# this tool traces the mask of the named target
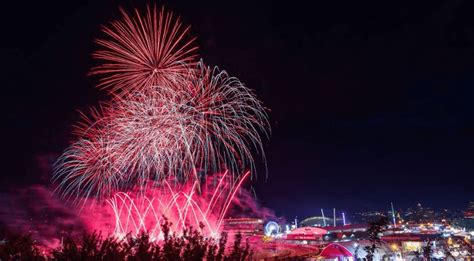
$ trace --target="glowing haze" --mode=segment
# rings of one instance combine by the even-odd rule
[[[122,19],[102,29],[109,38],[97,41],[102,48],[93,55],[103,63],[92,69],[92,73],[103,76],[98,87],[107,89],[113,99],[100,105],[100,109],[92,109],[89,115],[83,114],[83,120],[75,126],[77,138],[58,160],[55,167],[53,180],[58,184],[57,191],[66,199],[76,202],[84,202],[91,199],[108,201],[115,214],[116,234],[137,233],[142,230],[153,232],[153,236],[160,237],[157,228],[163,215],[171,219],[177,232],[186,224],[204,223],[203,231],[210,235],[218,234],[223,219],[238,189],[244,180],[256,170],[252,153],[259,153],[265,161],[262,143],[269,135],[268,117],[261,102],[257,99],[253,92],[238,80],[215,67],[206,66],[202,60],[197,62],[192,38],[188,37],[189,27],[185,27],[173,15],[150,7],[143,18],[137,10],[133,18],[121,9]],[[200,186],[204,176],[214,173],[226,173],[217,176],[218,184],[211,193]]]

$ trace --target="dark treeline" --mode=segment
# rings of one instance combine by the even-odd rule
[[[2,233],[0,244],[0,260],[66,260],[70,261],[81,260],[170,260],[207,260],[211,261],[250,260],[252,255],[248,242],[244,243],[240,234],[236,235],[232,242],[228,241],[228,235],[223,233],[218,240],[204,237],[198,228],[187,227],[180,236],[171,233],[170,228],[171,223],[167,220],[161,224],[163,235],[163,241],[152,241],[147,233],[143,233],[136,237],[127,236],[123,240],[112,236],[103,237],[100,233],[95,232],[90,234],[84,233],[81,238],[75,239],[71,237],[65,238],[61,246],[47,254],[41,252],[30,235],[21,235],[9,233]]]

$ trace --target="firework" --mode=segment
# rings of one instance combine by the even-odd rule
[[[160,237],[160,223],[164,215],[173,222],[173,230],[179,234],[188,224],[201,229],[207,236],[216,236],[220,231],[224,217],[243,181],[255,172],[254,153],[259,153],[265,162],[263,143],[270,133],[268,117],[263,106],[254,93],[237,79],[216,67],[205,66],[202,61],[196,62],[194,39],[186,38],[190,27],[185,27],[170,13],[149,7],[143,18],[137,10],[132,18],[121,9],[123,18],[102,29],[109,38],[96,42],[104,48],[93,54],[102,64],[92,69],[91,73],[102,77],[98,86],[108,90],[112,97],[110,101],[91,111],[90,116],[83,115],[83,120],[77,124],[74,131],[78,138],[59,158],[54,170],[53,180],[58,183],[57,191],[65,198],[77,202],[97,202],[91,198],[99,199],[98,205],[108,203],[115,218],[115,235],[122,236],[131,233],[135,235],[142,231],[150,232],[155,239]],[[205,175],[224,172],[215,182],[207,182],[211,177]]]
[[[103,76],[100,80],[98,87],[106,89],[112,93],[120,96],[133,90],[151,86],[168,85],[182,79],[182,75],[187,73],[187,65],[194,63],[197,49],[194,43],[195,38],[188,38],[190,26],[183,26],[179,18],[175,18],[171,12],[167,12],[162,8],[159,12],[156,7],[152,8],[148,7],[144,17],[135,9],[135,16],[130,16],[121,8],[122,19],[111,23],[108,27],[103,27],[103,32],[107,35],[107,39],[100,39],[96,41],[103,49],[95,52],[92,56],[99,60],[102,64],[92,69],[90,74]]]
[[[216,175],[208,179],[204,187],[202,184],[195,181],[186,183],[176,187],[167,182],[162,183],[158,188],[149,189],[149,196],[144,196],[139,192],[128,192],[130,193],[119,192],[115,194],[107,201],[112,210],[115,221],[114,235],[122,237],[128,234],[137,235],[143,231],[149,233],[152,238],[158,239],[162,236],[161,225],[165,216],[172,224],[171,231],[180,235],[187,226],[192,226],[197,229],[207,236],[214,237],[219,236],[222,228],[224,218],[237,192],[250,173],[246,173],[236,180],[229,177],[227,171],[222,175]],[[197,190],[202,186],[200,192]],[[216,182],[212,181],[217,178]]]
[[[110,196],[114,191],[122,190],[139,183],[145,183],[149,180],[164,180],[172,177],[176,180],[198,179],[198,172],[211,173],[229,169],[232,174],[241,173],[247,169],[255,170],[252,152],[258,151],[264,157],[262,143],[264,137],[268,135],[268,118],[263,107],[254,94],[237,79],[218,69],[205,66],[202,61],[188,71],[185,85],[172,87],[149,86],[146,92],[134,92],[129,94],[126,99],[119,99],[108,105],[102,110],[94,112],[92,119],[86,118],[76,129],[80,139],[61,156],[55,177],[62,182],[60,188],[64,194],[91,196]]]

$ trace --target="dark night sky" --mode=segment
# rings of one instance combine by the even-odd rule
[[[401,207],[421,202],[434,207],[464,207],[469,200],[474,200],[474,102],[474,1],[436,1],[414,4],[415,1],[297,1],[276,2],[264,1],[221,1],[216,3],[205,1],[179,1],[159,2],[182,16],[198,39],[201,55],[208,63],[218,65],[254,89],[270,111],[273,134],[267,146],[269,178],[265,181],[265,171],[260,171],[255,185],[257,194],[264,205],[274,209],[280,215],[303,217],[317,212],[320,207],[352,210],[388,207],[390,201]],[[97,79],[85,76],[94,62],[89,54],[98,47],[92,41],[101,35],[99,26],[119,17],[118,7],[144,7],[146,3],[138,1],[57,1],[34,1],[30,2],[10,1],[2,4],[1,24],[2,134],[2,189],[39,182],[40,171],[37,162],[39,156],[60,153],[68,144],[72,124],[79,119],[78,109],[83,110],[106,98],[104,93],[94,88]]]

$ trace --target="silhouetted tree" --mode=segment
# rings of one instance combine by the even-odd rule
[[[207,251],[211,240],[205,238],[198,230],[193,229],[193,227],[188,227],[190,228],[185,229],[182,237],[183,237],[186,243],[183,251],[182,258],[185,260],[203,260],[206,255],[206,251]],[[204,229],[204,224],[200,224],[200,230]]]
[[[427,243],[426,241],[426,247],[425,245],[422,249],[424,259],[429,261],[431,258],[431,256],[433,252],[431,239],[428,239]]]
[[[354,255],[354,260],[358,260],[359,258],[360,245],[358,243],[356,247],[355,246]]]
[[[55,259],[60,260],[76,260],[79,258],[79,254],[78,247],[76,243],[72,238],[68,237],[63,240],[62,245],[59,249],[54,250],[52,254]]]
[[[221,236],[220,240],[219,238],[218,251],[215,260],[220,261],[224,258],[224,254],[225,248],[227,241],[228,237],[227,233],[222,233]]]
[[[242,247],[242,236],[237,234],[231,248],[226,250],[227,238],[227,234],[223,233],[217,242],[216,239],[204,237],[201,232],[204,227],[202,224],[196,229],[192,227],[188,227],[184,230],[182,235],[173,234],[170,229],[172,224],[164,217],[161,227],[163,235],[163,240],[156,242],[150,240],[150,236],[146,233],[142,233],[135,237],[128,235],[123,239],[118,239],[112,236],[104,238],[100,233],[94,232],[90,234],[84,233],[81,238],[76,240],[70,237],[64,239],[61,246],[53,251],[51,257],[58,261],[95,260],[130,260],[134,261],[171,260],[177,260],[192,261],[196,260],[223,261],[237,261],[250,259],[251,253],[248,242]],[[38,260],[35,258],[40,258],[38,252],[29,236],[25,236],[14,240],[7,240],[0,248],[0,260]]]
[[[468,253],[468,257],[471,259],[469,260],[473,260],[473,257],[474,253],[472,245],[469,239],[463,239],[461,243],[461,248],[462,250],[466,250]]]
[[[130,254],[130,250],[131,250],[127,243],[125,243],[121,241],[114,237],[107,237],[102,243],[100,250],[102,260],[122,260],[129,256]]]
[[[8,232],[4,232],[2,236],[0,237],[3,242],[0,246],[0,260],[45,260],[40,254],[38,248],[35,246],[30,234],[26,235],[22,235]]]
[[[388,219],[386,217],[382,217],[374,221],[369,222],[369,226],[367,230],[368,238],[370,245],[364,247],[364,249],[367,253],[366,258],[370,261],[372,261],[375,253],[381,244],[382,242],[380,239],[380,235],[384,232],[386,227],[389,223]]]
[[[421,259],[422,253],[420,251],[416,250],[417,251],[413,251],[413,255],[415,255],[415,259],[412,260],[420,261]]]
[[[127,260],[148,261],[155,260],[159,260],[160,256],[160,249],[159,245],[151,242],[148,234],[143,232],[135,238],[129,237],[128,243],[129,249],[133,249],[135,250],[127,255]]]
[[[216,261],[217,259],[217,252],[218,246],[215,244],[210,244],[208,247],[208,251],[206,256],[206,260],[209,261]]]
[[[164,220],[161,225],[163,234],[164,235],[163,246],[163,258],[166,260],[179,260],[179,259],[181,255],[181,251],[184,244],[184,240],[183,239],[172,234],[170,230],[172,224],[169,222],[167,218],[164,218]]]
[[[446,240],[441,240],[437,246],[441,248],[445,257],[445,258],[447,261],[449,257],[453,258],[453,257],[450,246],[449,245]]]

